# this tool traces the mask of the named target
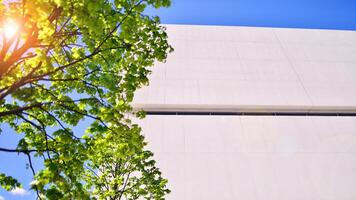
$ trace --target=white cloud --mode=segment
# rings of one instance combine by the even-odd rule
[[[4,200],[6,199],[2,196],[0,196],[0,200]]]
[[[16,188],[10,191],[10,192],[12,195],[25,196],[30,194],[31,193],[22,188]]]

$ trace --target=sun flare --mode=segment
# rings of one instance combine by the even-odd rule
[[[11,20],[7,20],[4,25],[3,29],[3,33],[7,39],[9,39],[15,36],[19,28],[19,26],[15,21],[10,19]]]

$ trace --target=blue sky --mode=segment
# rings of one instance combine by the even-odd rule
[[[158,11],[152,9],[148,12],[152,14],[157,14],[161,17],[162,23],[173,24],[189,24],[212,25],[232,25],[253,26],[276,27],[310,28],[331,29],[356,30],[356,0],[173,0],[172,6],[168,9],[161,9]]]
[[[160,15],[162,23],[173,24],[188,24],[211,25],[231,25],[254,26],[277,27],[312,28],[333,29],[356,30],[356,0],[175,0],[170,9],[158,9],[160,10],[149,9],[147,13],[153,15]],[[24,156],[18,156],[15,154],[7,154],[0,151],[0,172],[4,172],[15,175],[26,184],[23,186],[28,189],[28,184],[31,180],[30,171],[25,169],[26,159]],[[0,147],[15,147],[17,139],[21,137],[15,134],[4,125],[1,125],[4,131],[0,136]],[[34,199],[34,195],[23,191],[18,191],[17,195],[9,194],[0,188],[0,200],[3,196],[6,200],[27,199]]]

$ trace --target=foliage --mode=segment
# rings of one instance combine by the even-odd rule
[[[156,61],[164,61],[167,55],[172,49],[167,42],[167,36],[157,17],[146,16],[143,12],[148,5],[157,8],[170,6],[170,0],[58,0],[0,1],[0,24],[4,27],[9,19],[19,25],[15,36],[2,36],[0,59],[0,123],[7,124],[22,137],[15,149],[0,148],[2,152],[18,153],[27,157],[29,168],[33,174],[32,188],[36,191],[39,199],[162,199],[169,192],[159,170],[152,159],[152,153],[144,149],[145,145],[144,137],[140,133],[141,129],[130,121],[133,115],[142,116],[142,113],[135,113],[130,105],[135,90],[148,83],[149,68]],[[8,190],[21,186],[15,178],[0,173],[0,185]],[[33,165],[33,157],[43,158],[43,169],[35,169]],[[75,128],[84,120],[91,123],[83,134]]]

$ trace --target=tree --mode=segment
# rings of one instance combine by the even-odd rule
[[[22,137],[15,149],[0,148],[2,152],[16,153],[28,157],[28,167],[33,175],[32,189],[36,191],[38,199],[162,199],[169,191],[166,187],[166,182],[152,159],[152,152],[145,150],[145,142],[139,126],[132,123],[130,119],[134,116],[141,118],[145,114],[141,112],[134,112],[130,105],[135,90],[148,83],[149,68],[156,61],[164,61],[172,48],[167,42],[167,36],[157,17],[146,16],[143,12],[148,5],[156,8],[169,6],[171,0],[40,0],[4,2],[0,1],[0,21],[2,29],[0,60],[0,124],[7,124]],[[16,178],[0,173],[0,185],[7,190],[22,186]],[[84,133],[74,131],[75,127],[84,120],[91,123]],[[44,167],[36,170],[33,165],[34,157],[42,158]]]

